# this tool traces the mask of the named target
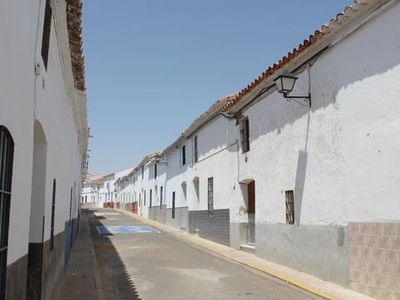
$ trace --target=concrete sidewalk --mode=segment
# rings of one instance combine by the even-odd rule
[[[307,291],[326,299],[361,300],[372,300],[372,298],[345,288],[339,285],[325,281],[307,274],[279,265],[260,258],[253,254],[237,250],[187,233],[158,222],[147,219],[126,211],[117,209],[115,210],[123,213],[150,225],[191,244],[196,245],[207,250],[218,254],[227,259],[231,260],[262,272],[279,279],[294,285]]]
[[[54,290],[53,295],[51,299],[64,300],[104,300],[101,284],[101,278],[98,269],[96,257],[92,242],[88,220],[87,211],[82,208],[79,224],[79,231],[71,252],[70,257],[64,272],[59,280],[58,284]]]

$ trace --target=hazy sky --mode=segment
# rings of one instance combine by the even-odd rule
[[[180,0],[121,0],[115,1],[95,0],[83,0],[83,34],[89,114],[89,124],[91,128],[89,172],[93,174],[114,172],[138,164],[146,154],[166,148],[202,113],[214,102],[225,95],[240,91],[250,83],[272,64],[278,60],[345,8],[352,1],[336,0],[292,0],[280,1],[258,0],[204,0],[200,1]]]

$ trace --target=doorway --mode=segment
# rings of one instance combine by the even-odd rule
[[[254,180],[250,182],[249,182],[247,186],[247,191],[248,195],[247,196],[248,200],[247,203],[248,223],[248,239],[247,243],[250,244],[255,244],[255,215],[256,211],[255,198],[255,182]]]
[[[35,121],[34,130],[34,139],[33,160],[32,179],[31,202],[29,239],[28,258],[27,286],[26,291],[26,299],[41,299],[42,283],[43,246],[44,240],[44,227],[45,221],[44,210],[46,189],[47,141],[41,124],[37,121]]]

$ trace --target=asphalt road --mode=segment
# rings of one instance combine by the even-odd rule
[[[108,209],[91,209],[89,213],[91,232],[106,299],[178,300],[221,299],[233,300],[238,299],[321,299],[316,296],[255,270],[228,260],[214,253],[181,240],[176,237],[155,228],[159,232],[144,232],[152,229],[140,227],[112,227],[107,229],[101,226],[147,226],[147,225],[124,214]]]

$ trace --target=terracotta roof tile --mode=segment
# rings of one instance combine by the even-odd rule
[[[283,68],[296,57],[307,49],[312,45],[321,39],[328,29],[334,24],[339,22],[339,21],[353,10],[353,6],[347,6],[344,11],[337,14],[330,22],[323,25],[300,44],[295,48],[289,52],[277,62],[275,63],[266,70],[257,78],[238,93],[237,96],[230,100],[222,107],[221,111],[225,112],[234,106],[247,94],[260,84],[262,81]],[[361,5],[365,3],[362,1],[354,1],[354,5]]]
[[[67,15],[67,23],[69,35],[69,42],[71,54],[72,67],[74,76],[75,87],[81,91],[85,91],[85,72],[83,50],[81,17],[82,13],[82,4],[80,0],[66,0],[67,5],[66,9]]]

